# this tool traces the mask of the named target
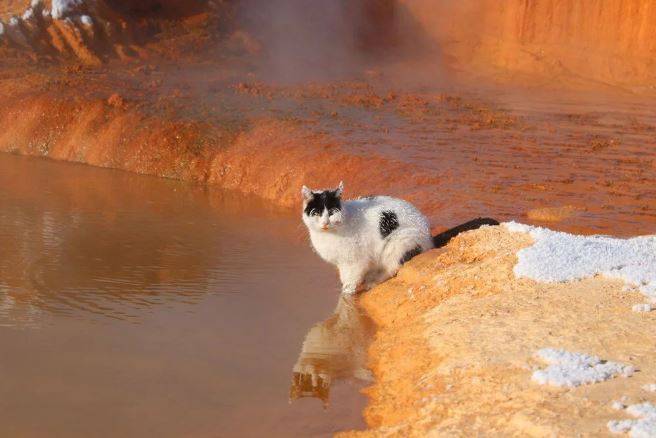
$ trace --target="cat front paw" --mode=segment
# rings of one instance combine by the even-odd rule
[[[357,284],[346,284],[342,286],[342,293],[345,294],[353,294],[367,290],[367,286],[363,283],[359,283]]]
[[[343,294],[353,294],[356,292],[356,288],[351,286],[343,286],[341,292]]]
[[[359,289],[357,285],[351,284],[347,284],[342,286],[342,294],[355,294]]]

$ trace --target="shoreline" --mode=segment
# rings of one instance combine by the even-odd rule
[[[576,110],[544,106],[531,113],[524,108],[502,108],[496,96],[461,97],[469,93],[449,94],[435,90],[421,94],[389,88],[368,80],[318,85],[268,86],[261,83],[236,83],[225,71],[201,84],[198,91],[188,89],[194,78],[179,78],[165,69],[145,74],[141,68],[125,68],[114,73],[67,72],[54,69],[46,74],[28,73],[23,81],[0,79],[0,104],[5,110],[0,116],[0,151],[69,161],[216,186],[258,196],[285,209],[300,207],[299,186],[330,187],[345,179],[347,198],[383,193],[410,201],[430,218],[434,234],[475,217],[493,217],[501,221],[514,220],[580,234],[608,234],[624,236],[651,232],[651,193],[641,183],[655,170],[649,154],[638,160],[651,126],[631,119],[623,125],[603,123],[586,113],[586,103]],[[156,74],[159,79],[171,75],[170,84],[162,84],[135,91],[139,84]],[[609,160],[621,161],[624,168],[605,174],[600,167]],[[576,179],[561,165],[574,159],[582,168]],[[626,133],[628,145],[607,133],[609,128]],[[70,87],[79,90],[74,97],[65,97]],[[526,161],[540,162],[526,173]],[[617,157],[619,145],[626,149],[626,156]],[[621,117],[607,108],[606,118]],[[115,81],[127,76],[123,85]],[[595,193],[589,200],[584,193]]]
[[[628,405],[656,400],[642,387],[656,381],[653,340],[656,335],[656,312],[643,313],[632,311],[632,306],[645,298],[638,292],[626,291],[621,281],[597,277],[560,283],[544,283],[514,276],[513,269],[517,262],[517,252],[534,244],[527,233],[511,233],[502,225],[463,233],[451,241],[445,248],[422,254],[403,267],[397,277],[375,288],[361,298],[361,303],[376,323],[378,331],[369,352],[376,383],[365,391],[371,400],[364,414],[370,430],[344,433],[340,436],[406,436],[487,434],[549,436],[575,431],[596,436],[610,435],[607,422],[633,418],[612,406],[615,401]],[[631,377],[616,377],[603,382],[571,388],[544,386],[532,381],[531,374],[545,365],[534,354],[545,346],[596,355],[606,360],[629,364],[637,370]]]
[[[605,422],[624,417],[607,407],[613,401],[593,391],[575,390],[584,394],[569,404],[552,392],[532,387],[527,367],[536,365],[531,354],[550,345],[520,345],[505,359],[491,367],[487,363],[499,340],[490,338],[473,357],[452,344],[447,351],[434,344],[441,336],[472,343],[463,325],[446,335],[450,322],[465,314],[472,326],[478,327],[477,308],[467,305],[465,298],[482,303],[487,312],[482,334],[495,333],[497,322],[508,329],[502,334],[512,341],[522,334],[513,332],[513,321],[500,321],[497,309],[508,309],[508,318],[518,312],[536,319],[535,311],[555,305],[559,316],[571,315],[556,306],[578,306],[578,313],[584,312],[587,304],[575,296],[582,286],[595,290],[595,309],[603,307],[609,318],[631,318],[644,333],[656,334],[638,323],[637,317],[653,323],[654,313],[631,313],[631,306],[641,303],[622,291],[620,282],[595,278],[565,285],[545,285],[511,275],[518,251],[532,242],[527,235],[512,235],[498,227],[489,227],[457,236],[446,247],[423,254],[406,265],[396,277],[362,297],[363,306],[379,327],[369,357],[377,382],[365,391],[370,399],[365,415],[370,434],[402,434],[451,433],[461,430],[482,434],[488,429],[500,433],[557,434],[561,427],[605,434]],[[446,190],[444,200],[434,194],[444,184],[453,184],[457,178],[380,154],[366,156],[349,151],[343,139],[338,139],[305,120],[258,116],[230,124],[183,116],[165,109],[181,98],[167,94],[163,108],[146,100],[122,98],[122,94],[105,92],[106,99],[87,92],[75,98],[64,98],[51,91],[20,92],[2,98],[6,111],[0,117],[0,151],[63,160],[204,184],[257,196],[289,211],[299,203],[297,187],[309,183],[316,186],[330,186],[348,174],[347,197],[370,194],[373,190],[404,198],[416,205],[430,217],[435,234],[455,222],[453,213],[444,214],[445,202],[453,192]],[[565,206],[538,208],[525,213],[531,223],[547,224],[570,231],[593,232],[577,224],[586,208]],[[568,331],[569,348],[606,359],[635,363],[625,358],[609,355],[601,343],[590,349],[572,340]],[[627,394],[641,401],[640,385],[623,388],[617,379],[600,385],[613,385],[617,399]],[[594,395],[580,423],[567,416],[571,409]],[[642,373],[626,381],[652,376],[656,383],[656,371],[638,362]],[[594,325],[596,320],[579,320],[572,314],[570,330],[578,330],[577,324]],[[445,367],[452,360],[462,361],[456,371]],[[438,308],[452,315],[446,327]],[[568,298],[550,301],[554,289]],[[535,184],[533,195],[546,192],[547,187]],[[470,412],[485,412],[475,424]],[[514,300],[523,296],[524,307],[518,308]],[[82,86],[84,75],[71,79]],[[522,333],[532,330],[531,324],[521,326]],[[507,209],[499,220],[514,216]],[[476,360],[477,369],[462,365]],[[504,380],[512,386],[507,392],[502,388]],[[637,345],[626,340],[627,351]],[[540,301],[527,299],[533,293]],[[624,303],[620,309],[613,300]],[[547,330],[561,329],[553,324]],[[480,215],[497,216],[487,211]]]

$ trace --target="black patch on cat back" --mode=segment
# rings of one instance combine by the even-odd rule
[[[422,247],[418,245],[412,249],[408,250],[403,256],[400,261],[400,264],[403,264],[407,262],[414,257],[422,253]]]
[[[333,210],[341,210],[341,202],[339,196],[337,195],[337,191],[325,191],[317,193],[313,193],[313,199],[308,202],[304,211],[306,215],[311,216],[314,209],[315,214],[320,215],[322,214],[324,209],[327,209],[329,212]]]
[[[383,211],[380,219],[379,226],[380,233],[383,238],[385,238],[390,235],[393,231],[399,227],[399,224],[397,216],[393,211]]]

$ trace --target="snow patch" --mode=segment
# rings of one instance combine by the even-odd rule
[[[635,312],[649,312],[653,310],[654,310],[654,306],[652,304],[648,303],[643,303],[641,304],[636,304],[632,306],[632,310]]]
[[[80,16],[80,21],[82,25],[87,26],[91,26],[93,25],[93,21],[91,17],[87,15],[84,15]]]
[[[635,420],[612,420],[607,423],[608,429],[613,433],[627,433],[634,438],[651,438],[656,437],[656,406],[648,402],[631,405],[625,411],[637,419]]]
[[[9,26],[13,27],[18,25],[19,24],[19,20],[16,16],[12,16],[8,21]]]
[[[576,387],[581,385],[602,382],[620,375],[627,377],[631,376],[635,370],[633,366],[607,361],[603,361],[598,357],[581,353],[569,352],[561,349],[545,348],[537,351],[536,356],[549,364],[546,368],[535,371],[532,376],[532,380],[541,385],[548,385],[560,387]]]
[[[0,20],[0,36],[2,36],[5,32],[4,22],[3,24]]]
[[[22,18],[25,21],[29,20],[34,17],[34,10],[31,8],[29,8],[23,13]]]
[[[529,233],[536,242],[531,246],[518,251],[518,262],[514,269],[515,275],[545,282],[563,282],[602,275],[608,278],[620,279],[638,288],[642,293],[651,298],[656,298],[656,236],[643,236],[627,239],[621,239],[604,236],[580,236],[512,222],[502,224],[510,231]]]
[[[529,225],[518,223],[514,221],[509,221],[511,222],[505,222],[501,224],[509,231],[512,232],[517,232],[530,233],[530,232],[533,227]]]
[[[649,392],[656,392],[656,383],[650,383],[652,384],[647,384],[642,386],[642,389]]]
[[[51,14],[54,19],[60,19],[64,17],[77,7],[83,4],[83,0],[52,0],[51,7]]]
[[[42,0],[31,0],[31,2],[30,4],[32,8],[37,8],[38,6],[42,4]]]
[[[612,409],[617,410],[624,410],[626,407],[626,405],[620,401],[613,401],[611,405]]]

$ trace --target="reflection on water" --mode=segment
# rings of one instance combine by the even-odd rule
[[[334,314],[329,318],[313,326],[306,335],[297,361],[293,368],[293,373],[290,391],[290,402],[305,397],[317,398],[322,401],[324,407],[328,407],[331,385],[337,381],[354,379],[364,383],[371,382],[372,378],[371,372],[366,368],[367,350],[374,331],[373,322],[358,305],[357,297],[350,295],[340,295]]]
[[[90,167],[0,154],[0,413],[0,436],[120,436],[124,437],[309,436],[328,436],[340,430],[364,427],[360,413],[366,401],[351,384],[333,383],[330,410],[302,401],[289,405],[289,368],[308,327],[331,310],[340,288],[334,271],[312,254],[297,216],[286,217],[260,201],[175,182]]]
[[[140,309],[173,300],[195,304],[209,290],[219,289],[223,294],[237,291],[244,280],[237,275],[238,267],[250,261],[257,262],[257,255],[252,254],[255,242],[244,237],[262,216],[253,203],[233,195],[212,199],[219,211],[204,203],[205,193],[202,189],[178,191],[178,184],[114,172],[97,174],[98,170],[77,166],[54,166],[50,163],[5,156],[0,161],[0,246],[3,252],[0,261],[0,318],[5,324],[25,318],[33,319],[33,314],[41,310],[74,316],[94,314],[112,318],[129,319],[139,315]],[[243,227],[235,226],[235,214],[244,214]],[[220,208],[230,205],[230,216],[221,213]],[[269,263],[258,267],[264,270],[276,268]],[[268,219],[277,222],[273,226],[282,226],[280,219]]]

